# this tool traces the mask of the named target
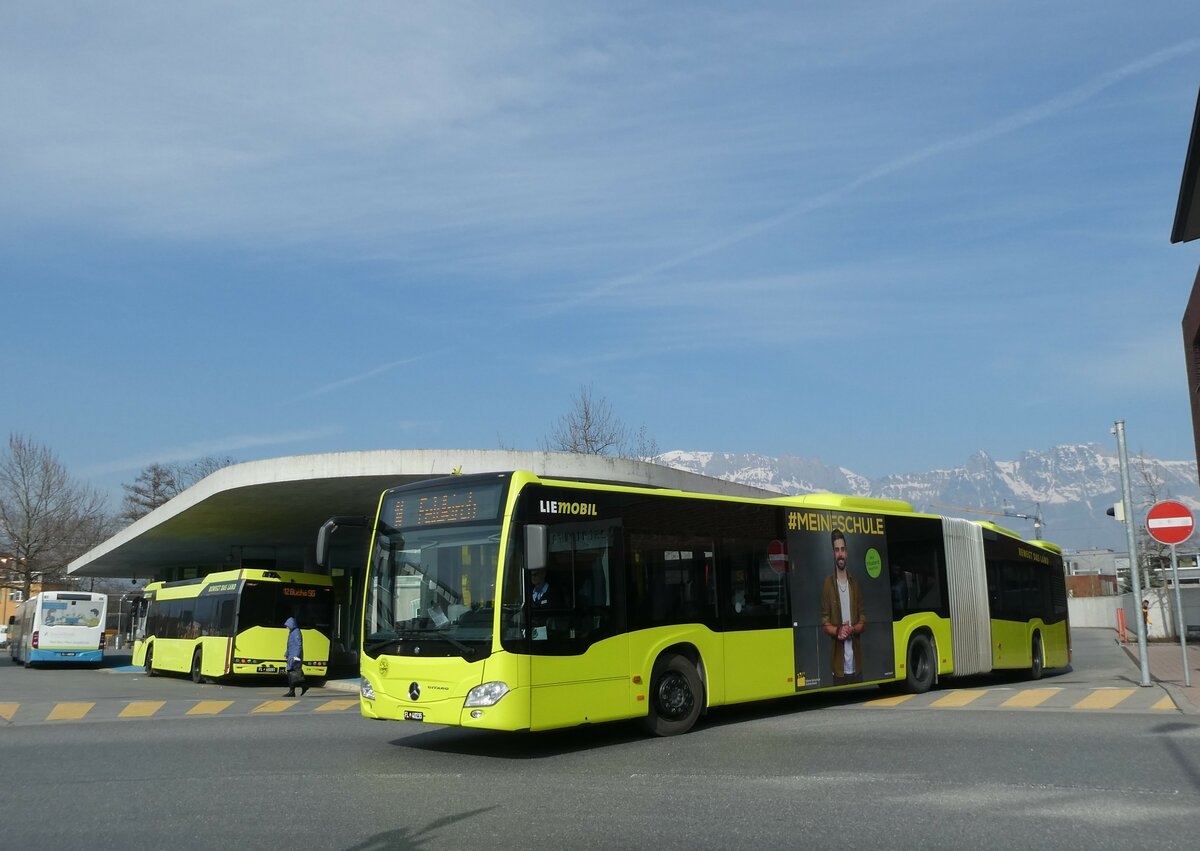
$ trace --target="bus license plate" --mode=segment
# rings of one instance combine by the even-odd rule
[[[59,655],[65,657],[73,657],[77,655],[75,652],[60,652]]]
[[[257,672],[262,673],[277,673],[279,669],[275,666],[271,665],[261,665],[257,667]]]
[[[424,715],[423,711],[417,711],[405,710],[403,714],[404,721],[423,721]]]

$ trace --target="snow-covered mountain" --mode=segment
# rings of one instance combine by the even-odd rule
[[[1118,454],[1100,444],[1058,446],[1044,452],[1026,451],[1013,461],[996,461],[983,450],[967,459],[963,466],[920,473],[896,474],[873,480],[840,466],[831,466],[818,459],[793,456],[772,457],[747,453],[669,451],[656,457],[659,464],[790,495],[825,491],[905,500],[921,511],[991,520],[1032,537],[1034,516],[1040,515],[1043,522],[1042,537],[1071,550],[1094,548],[1127,549],[1124,527],[1106,515],[1106,510],[1121,497],[1121,479]],[[1131,488],[1139,513],[1155,501],[1170,497],[1200,511],[1200,494],[1196,461],[1164,461],[1140,455],[1130,457]]]

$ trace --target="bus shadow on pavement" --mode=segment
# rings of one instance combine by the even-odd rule
[[[640,720],[611,722],[543,732],[502,732],[451,727],[435,727],[390,741],[394,747],[510,760],[550,758],[573,753],[658,739],[646,731]],[[750,721],[797,716],[824,709],[856,706],[875,699],[907,693],[893,684],[891,688],[868,685],[838,691],[803,694],[743,704],[720,706],[709,710],[686,737],[703,735],[705,729],[745,723]],[[958,677],[934,686],[930,693],[941,691],[1052,685],[1055,678],[1072,672],[1072,667],[1046,669],[1042,679],[1032,681],[1021,672],[1005,671]]]
[[[660,739],[647,732],[640,720],[636,719],[539,732],[503,732],[446,727],[439,727],[390,741],[394,747],[508,760],[525,760],[551,758],[567,754],[644,742],[654,742]],[[717,707],[710,710],[684,738],[703,736],[706,729],[761,719],[796,715],[825,708],[856,704],[880,695],[881,691],[872,685],[840,692],[808,695],[799,698],[788,697],[751,703]]]
[[[441,727],[389,742],[393,746],[433,752],[484,757],[505,760],[529,760],[551,758],[579,752],[624,745],[652,738],[637,721],[618,721],[607,723],[539,732],[503,732],[465,729],[454,727]]]

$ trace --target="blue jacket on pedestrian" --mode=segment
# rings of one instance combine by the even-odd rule
[[[284,624],[289,630],[287,641],[286,658],[286,670],[292,670],[300,667],[300,663],[294,660],[298,658],[303,659],[303,641],[302,634],[294,618],[288,617]]]

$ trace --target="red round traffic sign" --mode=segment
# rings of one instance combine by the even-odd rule
[[[786,549],[782,540],[773,540],[769,543],[768,550],[768,562],[771,568],[780,574],[786,573],[788,569],[788,563]]]
[[[1186,540],[1192,533],[1195,523],[1191,511],[1179,502],[1171,501],[1161,501],[1152,506],[1147,515],[1147,531],[1157,541],[1164,544],[1179,544]]]

